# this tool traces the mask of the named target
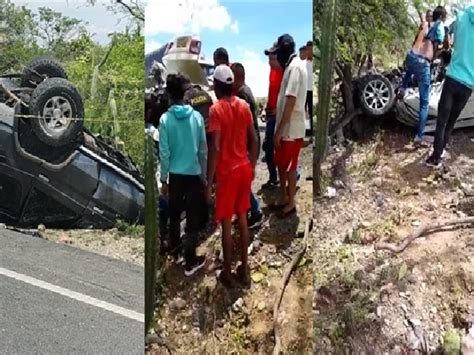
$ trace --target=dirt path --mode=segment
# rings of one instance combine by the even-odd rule
[[[348,183],[342,188],[343,183],[330,180],[330,166],[342,152],[331,152],[326,168],[328,186],[339,186],[335,198],[320,198],[315,204],[315,224],[319,227],[315,236],[315,290],[313,303],[315,336],[315,348],[318,353],[339,353],[343,351],[399,354],[410,349],[423,348],[430,354],[440,352],[443,338],[454,332],[464,334],[474,315],[474,229],[459,229],[438,233],[419,239],[398,255],[374,251],[374,243],[381,240],[395,242],[404,238],[421,224],[438,220],[451,219],[473,212],[461,206],[474,191],[474,131],[456,132],[453,146],[449,150],[451,156],[444,171],[436,173],[422,164],[428,153],[427,149],[415,150],[410,146],[408,136],[403,133],[381,133],[373,143],[357,145],[347,163]]]
[[[272,320],[273,305],[286,266],[301,246],[305,220],[312,212],[312,182],[305,179],[312,169],[303,168],[298,195],[298,216],[281,222],[267,210],[266,206],[277,199],[277,191],[259,195],[265,216],[264,226],[253,235],[252,252],[249,258],[253,282],[250,289],[229,292],[216,281],[216,272],[221,266],[219,255],[221,251],[220,230],[205,239],[199,248],[198,253],[205,253],[208,259],[205,270],[190,278],[184,276],[183,269],[167,261],[165,266],[163,292],[161,298],[165,301],[158,307],[156,315],[157,323],[155,329],[160,337],[175,354],[269,354],[273,348]],[[283,348],[286,353],[311,353],[312,343],[312,318],[311,309],[312,281],[311,250],[308,250],[305,257],[293,275],[286,291],[281,310],[282,334]],[[257,192],[268,176],[265,164],[259,162],[253,190]],[[312,159],[312,147],[307,147],[302,154],[301,166],[310,168]],[[164,346],[154,344],[147,347],[148,354],[167,354]]]

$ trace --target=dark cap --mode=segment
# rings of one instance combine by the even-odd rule
[[[280,49],[285,48],[291,51],[292,52],[294,52],[295,48],[295,43],[292,36],[288,34],[284,34],[280,36],[279,36],[277,40],[277,42],[275,42],[271,48],[265,50],[265,55],[267,55],[274,54],[280,50]]]
[[[313,41],[308,41],[306,44],[307,47],[312,47],[313,45]]]

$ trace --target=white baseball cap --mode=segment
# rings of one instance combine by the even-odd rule
[[[233,72],[229,66],[223,64],[216,67],[214,71],[213,78],[213,79],[223,83],[226,84],[233,84],[234,80],[234,76]]]

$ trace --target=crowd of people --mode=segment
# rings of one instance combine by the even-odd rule
[[[260,140],[257,104],[251,89],[246,83],[245,68],[241,63],[230,63],[227,49],[217,48],[214,53],[213,90],[217,99],[207,111],[198,110],[189,97],[189,93],[193,86],[188,77],[181,73],[169,74],[166,79],[166,90],[170,107],[159,119],[159,150],[161,195],[166,204],[166,218],[159,221],[168,225],[160,228],[162,240],[168,235],[168,252],[177,263],[184,263],[185,276],[191,276],[207,264],[205,256],[196,254],[199,233],[205,229],[208,222],[222,224],[223,269],[218,278],[227,288],[250,286],[248,263],[249,229],[261,226],[264,216],[258,199],[251,187],[260,151]],[[284,33],[265,53],[268,57],[270,69],[268,96],[264,114],[266,125],[263,146],[269,177],[268,181],[262,186],[262,190],[280,188],[278,202],[268,207],[282,220],[296,214],[296,200],[298,159],[306,133],[305,122],[308,116],[312,118],[312,41],[301,49],[298,57],[293,37]],[[239,227],[240,265],[232,272],[232,253],[233,249],[232,226],[234,222]],[[183,211],[186,215],[185,235],[181,238],[181,224]],[[214,221],[208,221],[213,209]],[[165,209],[160,202],[161,212]]]
[[[434,60],[444,52],[452,50],[450,62],[448,66],[440,100],[438,106],[438,114],[433,149],[426,162],[428,166],[436,168],[441,167],[443,159],[446,155],[446,148],[449,144],[455,123],[472,93],[474,86],[474,6],[471,5],[464,11],[458,15],[452,27],[444,26],[447,18],[447,11],[443,6],[439,6],[433,10],[428,10],[411,49],[408,53],[406,59],[406,72],[398,94],[399,98],[403,98],[405,91],[415,77],[419,91],[420,103],[418,125],[414,141],[416,146],[430,146],[424,139],[424,132],[428,116],[431,80],[431,67]]]

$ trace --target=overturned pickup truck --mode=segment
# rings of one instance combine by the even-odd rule
[[[397,120],[406,125],[414,127],[418,126],[418,119],[420,104],[419,90],[415,82],[411,87],[406,90],[404,97],[400,100],[396,100],[396,91],[401,84],[404,74],[402,68],[385,72],[381,74],[369,74],[356,80],[353,86],[355,88],[354,93],[355,101],[363,112],[371,116],[382,116],[392,110],[395,110]],[[436,120],[438,113],[438,106],[440,99],[446,73],[446,69],[451,57],[451,53],[447,50],[439,59],[435,60],[432,66],[431,84],[430,93],[428,119],[425,133],[433,133],[436,128]],[[460,115],[454,128],[457,129],[468,127],[474,127],[474,93],[470,98]]]
[[[25,227],[36,227],[39,223],[50,227],[73,228],[112,228],[119,219],[132,224],[144,222],[144,191],[143,178],[134,163],[126,156],[103,139],[94,135],[83,126],[84,109],[81,96],[73,84],[68,81],[64,68],[54,58],[42,57],[34,60],[26,67],[23,73],[0,76],[0,222]]]

